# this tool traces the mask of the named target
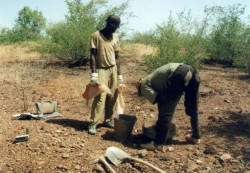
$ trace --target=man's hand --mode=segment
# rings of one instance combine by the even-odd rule
[[[118,84],[123,84],[123,76],[122,75],[118,75]]]
[[[98,73],[91,73],[90,75],[92,85],[93,84],[97,84],[98,82]]]

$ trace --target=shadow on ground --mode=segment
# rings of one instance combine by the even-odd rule
[[[250,75],[246,74],[244,75],[240,75],[237,77],[241,80],[244,80],[250,82]]]
[[[216,138],[222,138],[226,141],[224,146],[223,146],[226,151],[231,153],[235,158],[240,157],[240,159],[246,163],[249,163],[250,159],[250,145],[249,147],[250,139],[250,113],[239,113],[230,111],[226,111],[225,113],[225,117],[213,118],[210,119],[210,121],[207,126],[202,128],[204,132],[203,131],[204,136],[208,136],[212,134],[216,136]]]
[[[143,144],[151,142],[151,139],[142,134],[134,134],[130,135],[127,139],[123,139],[116,136],[115,132],[112,130],[108,131],[101,137],[105,140],[114,141],[121,143],[125,146],[131,148],[141,149],[141,144]],[[185,141],[172,140],[168,140],[165,144],[166,145],[171,145],[169,144],[178,145],[186,145],[190,144],[189,142]]]
[[[211,130],[214,134],[232,139],[239,136],[244,136],[250,138],[250,113],[241,114],[241,113],[234,112],[230,111],[226,111],[225,113],[225,117],[221,117],[213,119],[211,119],[211,120],[208,127],[207,128],[211,133]]]
[[[121,143],[125,146],[130,148],[134,148],[139,149],[141,144],[146,143],[151,141],[148,138],[141,134],[134,135],[134,134],[131,135],[127,138],[122,138],[117,136],[113,130],[112,130],[107,131],[103,136],[102,134],[102,137],[104,140],[115,141],[119,143]]]
[[[86,130],[88,129],[89,122],[85,121],[76,120],[72,119],[51,119],[53,120],[48,120],[45,122],[49,123],[56,124],[66,127],[70,127],[74,128],[79,131]]]

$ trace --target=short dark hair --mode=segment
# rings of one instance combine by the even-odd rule
[[[114,14],[110,15],[109,15],[106,20],[107,23],[111,23],[115,24],[119,26],[121,21],[119,16],[113,15]]]

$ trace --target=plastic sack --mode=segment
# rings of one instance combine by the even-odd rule
[[[124,114],[125,108],[125,104],[124,99],[122,93],[125,91],[126,87],[124,84],[120,84],[122,85],[118,85],[120,86],[116,89],[115,94],[116,99],[115,112],[116,115],[123,114]]]
[[[111,92],[109,88],[105,85],[99,84],[93,84],[89,83],[88,85],[87,83],[84,93],[82,95],[84,99],[89,100],[95,97],[104,92],[108,92],[106,93],[111,94]]]

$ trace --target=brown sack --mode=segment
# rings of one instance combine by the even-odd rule
[[[157,120],[155,116],[154,118],[151,118],[145,121],[143,125],[143,134],[147,137],[151,139],[155,139],[156,137],[156,124]],[[176,137],[177,132],[176,125],[174,123],[170,123],[170,125],[169,130],[167,135],[167,139],[172,139],[175,135]]]
[[[82,95],[84,99],[89,100],[104,92],[108,92],[106,93],[111,94],[111,92],[109,88],[105,85],[97,84],[93,84],[89,83],[89,85],[88,83],[83,94]]]

